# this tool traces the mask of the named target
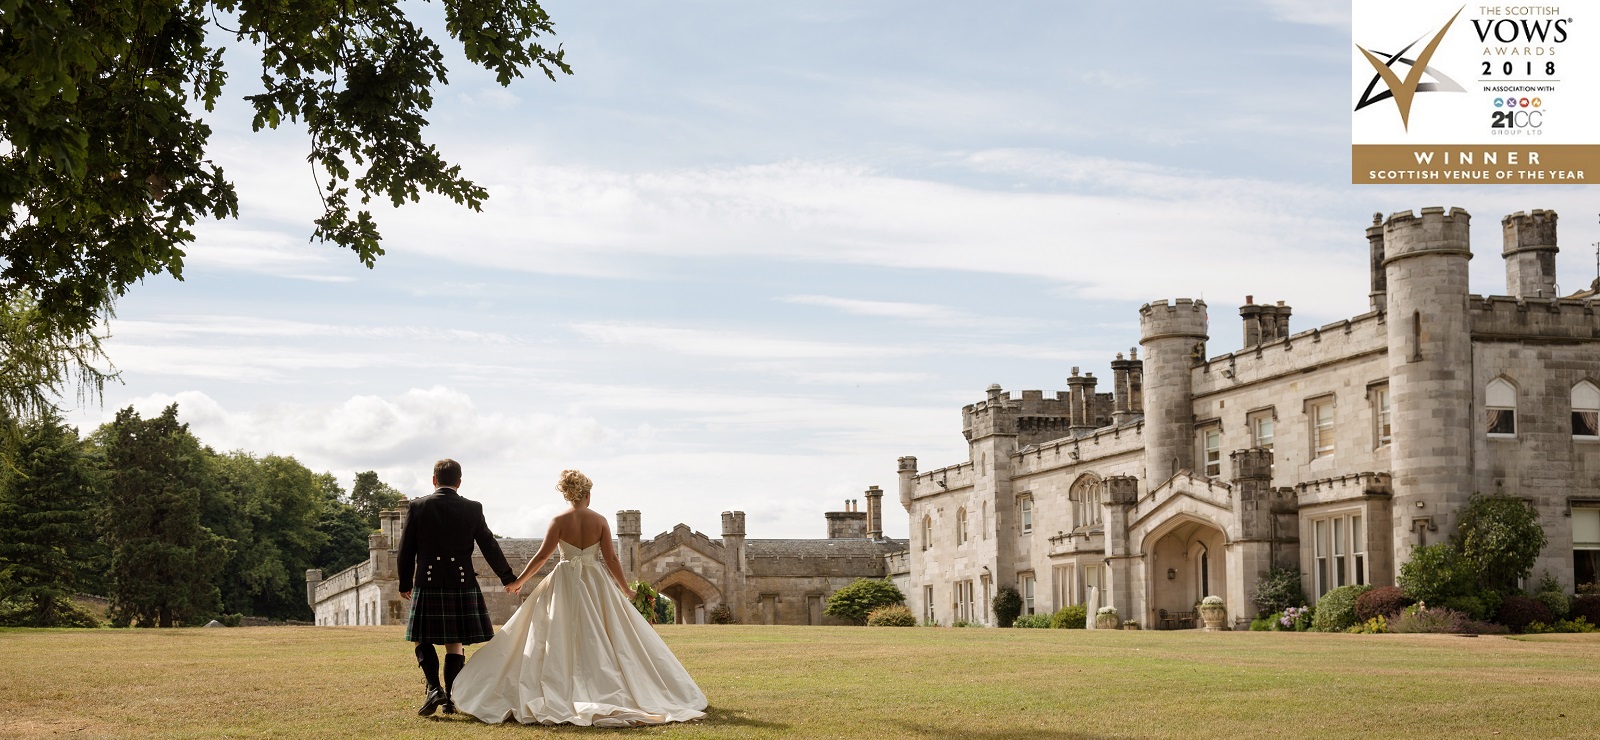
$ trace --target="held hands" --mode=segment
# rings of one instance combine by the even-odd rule
[[[504,587],[506,591],[513,594],[519,594],[526,582],[523,578],[519,578]]]
[[[404,600],[410,600],[411,596],[411,591],[408,590],[400,592],[400,594]]]

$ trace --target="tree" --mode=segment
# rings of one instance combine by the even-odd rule
[[[1540,553],[1548,539],[1538,520],[1538,513],[1526,500],[1510,496],[1474,494],[1463,511],[1453,541],[1464,566],[1475,575],[1479,589],[1502,594],[1517,591],[1517,580],[1529,577]]]
[[[865,624],[868,613],[880,606],[903,603],[905,598],[902,592],[888,580],[860,579],[836,591],[829,596],[824,613],[859,624]]]
[[[1024,604],[1021,594],[1012,586],[1002,586],[997,590],[992,602],[992,607],[998,626],[1002,628],[1010,628],[1021,614]]]
[[[321,494],[321,505],[316,528],[323,538],[324,543],[313,558],[313,567],[322,569],[325,575],[331,575],[364,561],[369,557],[368,537],[371,530],[363,516],[344,500],[344,491],[332,473],[324,473],[316,478]]]
[[[23,626],[49,627],[83,623],[70,598],[78,590],[80,573],[90,567],[94,551],[85,545],[93,542],[101,480],[93,462],[84,452],[75,429],[66,425],[56,414],[49,413],[25,425],[14,455],[15,471],[0,477],[0,570],[6,574],[0,586],[0,599],[20,607],[12,621]]]
[[[104,359],[100,347],[101,337],[92,332],[64,335],[51,331],[32,298],[8,294],[0,303],[0,438],[16,443],[20,422],[49,415],[55,408],[53,400],[75,384],[80,400],[97,395],[106,381],[115,377],[95,366]],[[0,445],[0,469],[6,468],[9,446]]]
[[[292,458],[271,455],[261,458],[239,451],[216,457],[216,485],[231,507],[223,512],[225,519],[209,525],[215,531],[226,531],[233,542],[231,556],[219,583],[225,611],[282,619],[305,619],[311,616],[305,596],[305,570],[313,566],[314,557],[325,544],[325,536],[316,527],[323,513],[324,487],[315,474]]]
[[[0,361],[34,353],[47,374],[91,369],[71,348],[86,343],[132,283],[163,272],[181,280],[185,246],[195,239],[191,228],[199,219],[238,216],[237,194],[221,169],[207,158],[211,129],[199,114],[213,111],[227,76],[218,39],[230,35],[259,55],[260,91],[248,96],[255,130],[302,122],[310,137],[310,160],[324,205],[310,236],[352,250],[369,268],[381,253],[380,234],[367,206],[376,195],[398,206],[426,190],[478,211],[487,194],[421,138],[435,85],[447,83],[442,49],[406,16],[411,5],[394,0],[271,2],[264,0],[111,0],[94,4],[64,0],[2,0],[0,4],[0,296],[23,301],[30,333],[51,340],[33,350],[4,332]],[[492,70],[502,86],[536,66],[549,78],[570,73],[562,49],[547,50],[537,40],[554,32],[551,20],[535,0],[444,0],[446,29],[471,63]]]
[[[366,471],[357,474],[350,495],[351,504],[365,520],[369,529],[377,529],[379,525],[379,515],[381,511],[394,508],[407,499],[404,494],[379,479],[376,471]]]
[[[215,580],[229,557],[228,542],[202,524],[205,491],[214,486],[209,453],[178,419],[176,403],[152,419],[142,419],[131,407],[119,411],[114,420],[98,429],[94,438],[102,446],[108,471],[107,500],[103,531],[111,549],[111,616],[114,624],[170,627],[216,613],[221,604]]]

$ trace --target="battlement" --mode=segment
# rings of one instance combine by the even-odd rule
[[[913,498],[942,493],[948,491],[972,486],[976,478],[975,464],[969,461],[963,463],[918,474],[912,478]]]
[[[1448,212],[1442,207],[1423,208],[1419,217],[1409,210],[1393,214],[1384,222],[1384,266],[1400,260],[1427,254],[1445,254],[1466,255],[1470,260],[1470,214],[1462,208],[1451,208]]]
[[[1293,486],[1296,496],[1302,505],[1334,502],[1373,495],[1390,496],[1393,491],[1390,473],[1367,471],[1302,482]]]
[[[1168,337],[1208,338],[1208,321],[1205,301],[1196,299],[1179,298],[1170,303],[1166,300],[1153,301],[1140,307],[1141,343]]]
[[[1193,391],[1197,397],[1276,377],[1288,373],[1298,373],[1377,352],[1387,351],[1387,330],[1384,313],[1369,312],[1359,316],[1303,331],[1283,338],[1208,359],[1194,370]]]
[[[1062,438],[1022,448],[1012,454],[1013,476],[1032,474],[1055,468],[1096,463],[1115,456],[1144,451],[1143,431],[1145,427],[1141,421],[1126,425],[1102,427],[1082,436]]]
[[[637,537],[642,534],[641,523],[641,513],[637,510],[622,510],[617,512],[616,518],[617,526],[617,536],[622,537],[630,536]]]
[[[1468,297],[1468,312],[1473,338],[1534,338],[1556,340],[1600,340],[1600,317],[1596,316],[1597,300],[1593,296],[1583,299],[1565,298],[1546,298],[1472,295]]]
[[[1549,250],[1557,250],[1557,214],[1552,210],[1536,209],[1530,212],[1519,211],[1502,218],[1503,238],[1503,254],[1508,256],[1522,251]]]

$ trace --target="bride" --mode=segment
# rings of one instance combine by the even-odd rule
[[[557,488],[573,508],[553,518],[539,551],[506,590],[517,594],[558,548],[562,559],[490,641],[475,653],[455,681],[451,694],[457,708],[489,724],[512,719],[525,723],[624,726],[658,724],[701,718],[707,702],[703,693],[646,620],[635,609],[618,560],[607,519],[589,508],[591,480],[576,470],[563,471]]]

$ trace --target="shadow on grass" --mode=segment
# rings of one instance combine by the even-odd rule
[[[791,728],[789,724],[765,721],[751,717],[743,711],[716,707],[707,707],[704,718],[686,724],[785,731]],[[599,728],[563,724],[559,725],[536,725],[548,730],[593,732],[608,730],[627,732],[638,728]],[[460,722],[479,723],[477,719],[463,713],[447,715],[441,713],[425,718],[429,721],[443,723]],[[1042,735],[1039,737],[1058,737],[1054,735]],[[505,723],[514,726],[515,721]]]
[[[960,737],[965,740],[970,739],[982,740],[989,739],[1025,737],[1032,739],[1057,740],[1093,740],[1097,738],[1110,737],[1078,732],[1072,732],[1034,728],[1023,728],[984,732],[961,726],[943,726],[901,722],[898,726],[908,733],[931,737]]]

